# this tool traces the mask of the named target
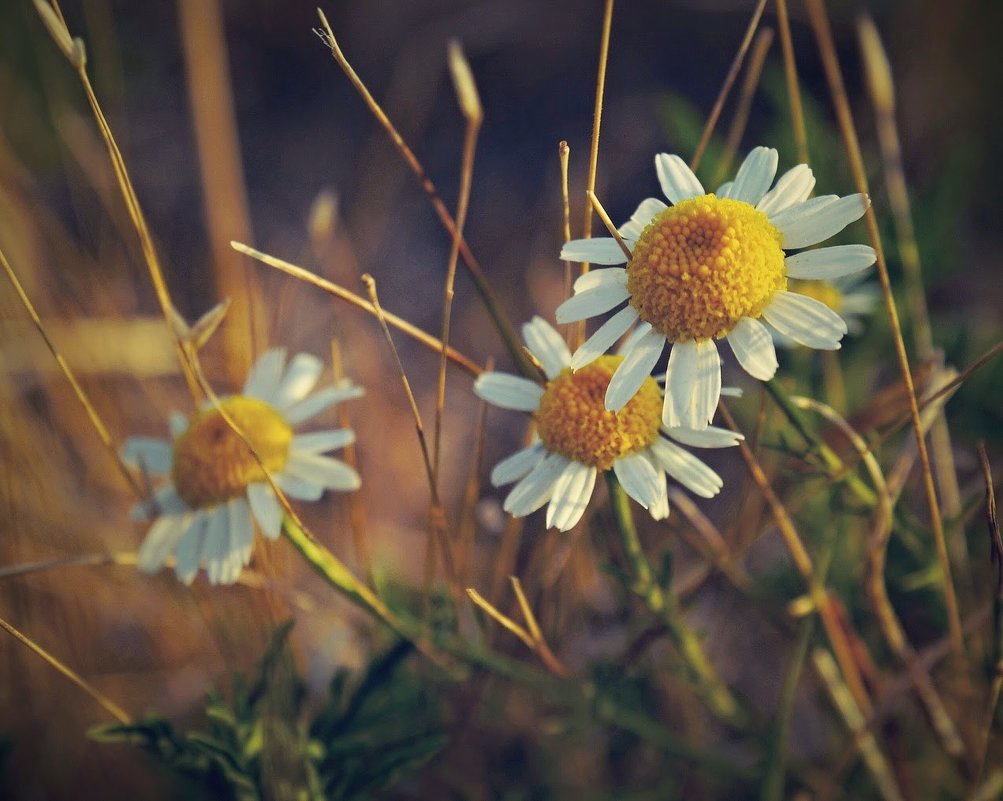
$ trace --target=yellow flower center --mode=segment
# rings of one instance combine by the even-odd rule
[[[838,311],[842,303],[842,293],[833,285],[825,281],[794,280],[790,281],[790,290],[812,298],[821,302],[834,311]]]
[[[650,446],[657,439],[661,420],[662,398],[661,391],[653,378],[647,377],[637,393],[618,413],[605,409],[604,398],[612,375],[624,358],[620,356],[604,355],[575,373],[568,367],[547,384],[535,416],[538,432],[544,447],[549,451],[559,453],[572,460],[593,466],[600,470],[608,470],[618,458]]]
[[[627,267],[630,301],[641,317],[673,342],[719,338],[728,333],[742,317],[758,318],[775,292],[785,289],[787,284],[781,233],[764,214],[745,202],[708,194],[682,201],[657,215],[641,233]]]
[[[191,509],[212,506],[243,494],[249,484],[266,480],[262,467],[216,407],[211,407],[194,414],[186,431],[173,442],[172,480],[179,495]],[[280,471],[285,465],[293,432],[279,413],[263,401],[243,396],[232,396],[221,401],[219,405],[246,436],[269,472]]]

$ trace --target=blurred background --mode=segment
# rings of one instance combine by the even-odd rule
[[[248,363],[267,342],[329,358],[332,337],[339,342],[346,374],[366,387],[368,396],[348,409],[358,442],[367,547],[379,581],[415,585],[422,582],[428,497],[410,414],[374,320],[315,289],[230,252],[227,242],[236,238],[364,294],[359,275],[374,275],[385,307],[436,333],[450,241],[419,186],[316,34],[316,1],[68,0],[61,5],[72,33],[85,39],[91,80],[123,152],[180,313],[193,321],[227,294],[235,301],[225,328],[202,353],[217,392],[238,390]],[[420,158],[449,208],[455,208],[464,128],[446,68],[446,42],[460,39],[475,74],[485,112],[474,171],[467,238],[516,325],[537,313],[550,319],[563,294],[559,140],[571,145],[572,231],[581,229],[602,3],[569,1],[360,0],[323,6],[346,56]],[[141,255],[81,85],[26,0],[0,3],[0,244],[118,442],[130,435],[166,436],[167,413],[191,408]],[[862,82],[853,20],[861,8],[873,15],[889,51],[898,91],[898,116],[936,339],[959,368],[999,340],[1003,129],[999,2],[876,1],[832,4],[830,12],[882,223],[889,225],[870,106]],[[136,714],[155,709],[183,721],[198,712],[205,687],[253,665],[277,620],[296,613],[298,659],[311,687],[322,688],[336,665],[358,666],[365,659],[365,622],[313,580],[281,543],[255,556],[261,587],[181,588],[169,572],[145,578],[126,565],[73,566],[0,578],[0,614]],[[142,534],[127,517],[132,499],[8,284],[0,285],[0,568],[62,557],[135,550]],[[628,218],[641,198],[658,194],[652,156],[661,150],[688,155],[745,31],[753,2],[620,1],[614,17],[596,192],[615,221]],[[22,798],[155,797],[172,793],[148,761],[121,746],[95,746],[82,733],[104,714],[93,702],[6,636],[0,650],[0,796]],[[579,599],[546,622],[563,636],[573,664],[602,649],[604,591],[584,544],[574,550],[534,518],[513,560],[538,578],[538,591],[556,584]],[[450,373],[444,465],[447,511],[457,515],[464,483],[518,447],[522,420],[493,412],[480,466],[471,457],[477,413],[468,375]],[[853,191],[832,121],[818,54],[800,2],[791,0],[794,43],[810,125],[812,165],[828,193]],[[974,480],[973,442],[981,436],[999,453],[1003,372],[995,362],[970,379],[952,405],[960,471]],[[761,143],[780,147],[782,169],[795,163],[778,42],[773,41],[739,153]],[[457,283],[452,343],[474,360],[512,368],[462,268]],[[896,365],[883,322],[872,339],[845,346],[852,409],[895,379]],[[305,512],[320,536],[356,567],[361,558],[347,533],[347,499],[330,496]],[[470,582],[486,587],[500,539],[493,489],[485,487]],[[428,424],[433,413],[437,357],[396,337]],[[703,507],[712,520],[727,520],[742,499],[729,492]],[[739,460],[714,454],[707,460],[738,486]],[[723,633],[716,652],[727,660],[730,640]],[[721,134],[732,119],[733,99],[722,116]],[[762,24],[775,26],[771,3]]]

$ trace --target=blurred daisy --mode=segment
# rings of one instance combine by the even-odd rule
[[[571,354],[562,337],[543,319],[537,316],[523,327],[523,338],[548,378],[543,385],[518,376],[495,372],[482,373],[473,385],[476,395],[498,407],[532,413],[537,428],[533,443],[497,464],[490,477],[494,487],[517,482],[504,502],[503,510],[517,517],[526,516],[549,502],[545,524],[566,532],[579,521],[591,497],[598,472],[612,469],[628,495],[649,511],[656,521],[669,515],[666,473],[701,497],[714,497],[723,485],[719,475],[669,438],[690,446],[723,447],[735,445],[742,437],[734,432],[710,426],[698,431],[664,427],[661,417],[662,391],[654,379],[647,375],[636,392],[617,412],[606,409],[603,400],[612,376],[624,361],[623,355],[603,355],[573,372]],[[628,347],[636,341],[630,337]]]
[[[253,542],[252,516],[266,537],[273,539],[279,536],[284,512],[262,469],[264,464],[278,487],[292,499],[317,501],[326,489],[349,491],[359,488],[360,478],[354,469],[337,459],[322,454],[354,442],[354,433],[347,429],[296,434],[293,429],[340,401],[362,396],[362,389],[347,382],[312,392],[322,371],[322,362],[311,354],[299,353],[286,365],[285,349],[271,349],[255,363],[241,394],[220,399],[220,407],[248,438],[260,458],[260,465],[217,407],[207,404],[189,420],[177,412],[170,419],[171,442],[136,436],[125,441],[122,456],[151,474],[170,476],[170,482],[156,492],[151,503],[134,508],[133,517],[154,520],[138,553],[138,567],[145,572],[157,572],[173,553],[177,578],[188,585],[203,566],[211,583],[232,584],[250,560]]]
[[[827,281],[791,281],[790,285],[792,290],[821,302],[840,315],[846,323],[848,334],[855,335],[862,333],[864,326],[863,320],[872,314],[881,298],[881,288],[868,280],[866,274],[858,274]],[[799,344],[774,330],[774,338],[778,344],[790,347]]]
[[[577,370],[593,361],[640,319],[639,333],[609,383],[605,398],[606,409],[621,410],[648,377],[667,344],[670,348],[662,421],[668,427],[704,428],[712,418],[720,396],[721,372],[716,340],[726,337],[741,366],[753,377],[766,381],[774,376],[778,364],[772,338],[760,318],[799,343],[818,349],[838,349],[847,328],[840,315],[813,298],[789,290],[788,278],[829,280],[865,269],[875,261],[874,249],[863,245],[847,245],[815,249],[787,256],[785,252],[821,243],[863,215],[869,202],[865,195],[808,197],[816,181],[807,165],[798,165],[781,176],[771,190],[778,163],[777,150],[758,146],[747,156],[734,179],[708,195],[689,167],[676,155],[660,154],[654,159],[660,184],[672,206],[652,197],[643,201],[628,223],[618,229],[632,255],[628,258],[614,238],[574,240],[562,247],[561,259],[604,265],[625,264],[622,268],[592,271],[575,281],[575,294],[557,309],[557,322],[568,323],[603,314],[627,300],[629,304],[610,318],[575,352],[570,366]]]

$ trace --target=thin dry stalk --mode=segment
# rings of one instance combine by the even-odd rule
[[[898,360],[910,404],[910,414],[919,452],[920,462],[932,529],[941,573],[941,581],[950,632],[956,656],[963,663],[965,659],[964,641],[959,610],[954,586],[941,513],[937,498],[929,456],[921,427],[920,412],[907,354],[873,207],[868,206],[864,218],[872,246],[875,250],[877,267]],[[828,19],[822,0],[807,0],[807,7],[817,40],[845,147],[858,192],[868,194],[868,184],[856,132]]]
[[[0,618],[0,627],[22,644],[63,675],[86,693],[122,725],[130,725],[132,721],[131,717],[118,705],[98,690],[77,673],[2,618]]]
[[[441,330],[441,352],[437,384],[433,442],[433,474],[437,483],[440,479],[442,423],[446,396],[446,374],[452,305],[457,264],[468,209],[477,139],[483,118],[483,112],[471,71],[459,44],[454,41],[449,45],[449,62],[459,103],[467,124],[463,149],[460,186],[455,225],[445,281]]]
[[[793,132],[799,163],[809,164],[809,158],[807,138],[797,72],[786,0],[776,0],[775,4],[780,35],[791,116]]]
[[[273,256],[264,253],[239,242],[230,242],[232,248],[268,266],[281,271],[315,286],[340,299],[345,301],[370,314],[377,316],[377,311],[373,304],[358,295],[303,268]],[[440,340],[428,334],[402,318],[381,308],[381,313],[387,324],[399,330],[421,344],[437,352],[442,352],[442,344]],[[482,372],[482,368],[473,361],[451,347],[447,347],[448,359],[475,378]]]
[[[564,244],[572,239],[571,228],[569,187],[568,176],[570,149],[567,141],[561,140],[558,146],[558,150],[561,178],[563,237]],[[570,297],[573,285],[571,261],[564,260],[564,286],[563,297]],[[567,331],[566,336],[569,346],[573,345],[573,329],[576,327],[572,326]]]
[[[749,64],[744,77],[734,116],[730,125],[723,154],[718,163],[712,184],[717,185],[723,182],[733,162],[747,125],[755,92],[760,80],[765,60],[773,41],[774,33],[771,28],[765,28],[757,34],[749,60]]]
[[[145,500],[146,493],[122,458],[106,426],[70,367],[51,339],[34,306],[28,297],[19,279],[2,250],[0,250],[0,262],[17,295],[55,360],[60,370],[67,380],[103,444],[108,451],[127,484],[139,500]]]
[[[423,166],[384,111],[347,60],[323,11],[318,8],[317,12],[324,29],[316,32],[329,48],[333,57],[378,122],[386,131],[394,145],[418,180],[422,189],[429,198],[440,221],[452,238],[459,240],[459,249],[475,287],[486,307],[506,347],[519,369],[528,377],[533,377],[533,371],[523,352],[521,343],[515,329],[497,298],[480,265],[462,236],[457,235],[456,224]]]
[[[759,0],[751,18],[744,37],[734,58],[710,113],[689,165],[692,170],[696,172],[718,121],[724,105],[734,83],[737,78],[762,16],[767,0]]]
[[[631,258],[631,252],[626,242],[605,210],[598,198],[593,192],[589,192],[588,195],[590,203],[613,238],[614,238],[628,260]]]

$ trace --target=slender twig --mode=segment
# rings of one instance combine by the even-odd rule
[[[704,128],[689,165],[692,170],[696,172],[718,121],[729,93],[741,69],[746,54],[751,44],[765,7],[767,0],[759,0],[751,18],[743,39],[734,58],[707,120]]]
[[[597,214],[628,260],[631,258],[631,252],[629,247],[597,197],[594,192],[589,192],[588,197],[591,204]]]
[[[911,419],[916,439],[930,519],[941,575],[941,581],[949,627],[956,656],[965,662],[965,649],[960,616],[946,543],[943,524],[929,457],[921,426],[919,406],[908,357],[903,338],[874,210],[869,204],[864,218],[872,246],[875,250],[877,267],[898,361],[910,406]],[[817,40],[839,125],[857,189],[862,194],[868,194],[868,183],[857,136],[827,15],[822,0],[807,0],[807,7]]]
[[[560,140],[558,150],[561,179],[562,213],[562,239],[565,244],[572,239],[571,226],[571,214],[568,176],[570,149],[567,140]],[[563,297],[570,297],[573,285],[572,264],[569,260],[564,260],[564,286]],[[565,336],[569,345],[574,345],[574,331],[581,326],[570,325]]]
[[[799,162],[805,164],[809,164],[809,158],[807,138],[792,39],[786,0],[775,0],[778,26],[780,35],[791,116],[792,126]]]
[[[286,273],[317,287],[340,299],[345,301],[370,314],[376,316],[376,310],[372,303],[339,285],[322,278],[299,266],[262,252],[238,242],[231,242],[232,248],[268,266]],[[421,344],[437,352],[441,352],[442,344],[440,340],[428,334],[402,318],[382,309],[383,317],[389,325],[399,330]],[[474,377],[478,376],[483,370],[480,366],[451,347],[447,347],[448,359]],[[534,368],[533,377],[537,375]]]
[[[336,61],[378,122],[384,129],[429,198],[438,217],[450,236],[459,240],[459,249],[475,287],[489,313],[509,353],[521,372],[528,377],[534,377],[535,373],[524,353],[517,333],[465,240],[457,235],[455,222],[421,163],[346,58],[323,11],[318,8],[317,12],[324,29],[318,32]]]

